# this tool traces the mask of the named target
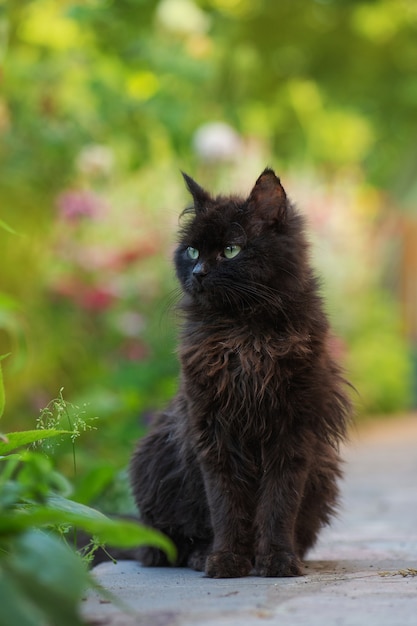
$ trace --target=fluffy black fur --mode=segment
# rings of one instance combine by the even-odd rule
[[[175,254],[176,272],[183,291],[181,306],[184,316],[179,348],[181,378],[178,392],[167,409],[157,417],[148,435],[139,442],[131,463],[131,482],[143,522],[169,535],[178,547],[177,564],[203,570],[209,577],[238,577],[253,572],[261,576],[292,576],[302,574],[301,559],[315,542],[321,527],[329,522],[338,500],[337,480],[341,475],[338,447],[345,436],[350,409],[344,378],[329,351],[329,327],[315,277],[309,265],[303,218],[288,200],[280,181],[271,169],[263,171],[248,198],[212,196],[185,174],[184,178],[195,203],[182,230]],[[164,554],[152,547],[140,550],[140,560],[147,565],[167,565]]]

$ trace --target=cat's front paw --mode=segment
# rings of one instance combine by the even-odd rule
[[[149,567],[163,567],[169,565],[168,560],[164,552],[156,548],[150,547],[139,548],[137,555],[137,558],[144,566]]]
[[[187,565],[192,569],[199,571],[204,571],[206,563],[209,548],[206,544],[205,546],[197,548],[191,553],[188,559]]]
[[[276,553],[272,553],[267,555],[257,555],[255,563],[255,568],[257,575],[264,577],[285,577],[302,576],[303,574],[301,563],[295,554],[285,551],[281,551]]]
[[[252,563],[250,559],[245,556],[234,553],[230,551],[218,551],[212,553],[208,556],[206,561],[205,572],[208,577],[217,578],[228,578],[243,577],[249,575],[252,569]]]

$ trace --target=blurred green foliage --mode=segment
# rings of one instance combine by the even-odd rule
[[[411,153],[415,153],[412,131],[415,127],[417,32],[417,10],[414,0],[294,0],[251,2],[247,0],[121,0],[117,2],[48,0],[10,0],[2,11],[2,53],[5,94],[1,109],[2,147],[1,153],[2,175],[7,185],[27,201],[27,191],[54,194],[73,179],[75,158],[86,142],[105,143],[115,149],[120,169],[135,168],[172,151],[189,160],[190,138],[198,125],[210,119],[226,119],[245,134],[265,138],[283,163],[308,160],[331,169],[361,163],[372,180],[387,188]]]
[[[140,545],[153,545],[165,551],[171,560],[175,558],[175,549],[169,540],[161,534],[128,520],[112,519],[74,499],[69,499],[68,495],[74,496],[70,481],[54,468],[51,458],[45,454],[45,449],[51,449],[51,440],[70,436],[73,443],[88,426],[81,410],[65,401],[61,391],[58,398],[52,401],[42,411],[35,430],[4,434],[0,434],[0,625],[42,626],[59,623],[63,626],[82,626],[86,623],[81,616],[82,601],[88,587],[99,588],[87,570],[87,563],[91,563],[97,550],[101,547],[136,548]],[[3,414],[5,392],[2,382],[2,370],[0,362],[0,419]],[[86,532],[86,541],[77,543],[76,527]],[[28,444],[37,445],[38,449],[29,448]],[[67,430],[61,429],[64,422]]]
[[[176,387],[175,332],[175,281],[170,263],[179,213],[188,201],[178,171],[184,168],[210,189],[247,191],[265,165],[275,165],[291,195],[310,218],[315,237],[315,260],[323,276],[330,312],[342,345],[338,347],[360,394],[359,411],[369,413],[403,410],[411,400],[410,358],[401,327],[396,295],[387,285],[383,275],[388,263],[382,225],[388,212],[406,203],[416,173],[417,37],[417,6],[414,0],[263,0],[255,3],[250,0],[10,0],[0,5],[0,302],[0,353],[13,353],[5,363],[10,429],[32,428],[39,408],[60,389],[101,416],[100,435],[88,439],[88,450],[80,460],[85,472],[94,472],[99,460],[111,457],[115,473],[124,467],[134,439],[146,428],[147,415],[170,397]],[[214,121],[226,122],[235,136],[220,136],[224,150],[198,139],[198,130]],[[61,463],[69,463],[70,451],[60,450]]]

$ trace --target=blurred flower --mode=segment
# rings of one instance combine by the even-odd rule
[[[342,362],[346,359],[347,351],[347,347],[346,343],[340,336],[334,335],[330,335],[328,338],[328,346],[331,356],[337,361]]]
[[[126,337],[134,338],[138,336],[144,329],[146,325],[143,316],[135,311],[129,310],[121,313],[115,318],[114,323],[116,329],[122,334]]]
[[[68,190],[60,194],[57,199],[57,206],[59,211],[60,217],[69,222],[76,222],[85,217],[90,218],[94,218],[101,214],[104,207],[104,203],[99,196],[92,192],[87,190]]]
[[[242,140],[236,131],[230,126],[223,122],[211,122],[200,126],[194,134],[193,143],[194,149],[199,157],[207,161],[226,161],[233,160],[240,154],[242,147]]]
[[[111,174],[114,164],[114,156],[113,152],[109,147],[99,144],[92,144],[84,147],[80,152],[76,160],[76,165],[79,171],[84,174],[92,177],[101,176],[107,176]]]
[[[111,287],[96,285],[88,285],[76,278],[71,278],[67,279],[61,279],[51,286],[54,293],[58,295],[69,299],[82,308],[89,311],[101,312],[110,308],[118,298],[118,294]]]
[[[157,246],[152,242],[144,242],[139,240],[135,245],[120,250],[116,247],[112,247],[108,242],[99,243],[95,242],[87,245],[77,241],[70,241],[71,245],[66,246],[63,240],[57,252],[59,257],[70,263],[74,271],[81,270],[91,273],[104,271],[113,273],[120,273],[128,269],[136,263],[154,255],[158,252]]]
[[[110,269],[120,271],[125,269],[136,262],[154,255],[158,252],[158,247],[153,241],[139,241],[135,247],[131,247],[116,253],[111,257],[109,257],[107,265]]]
[[[208,15],[191,0],[162,0],[157,9],[157,16],[158,20],[163,27],[172,32],[186,35],[196,33],[205,33],[208,29],[210,25],[210,19]]]
[[[93,286],[95,287],[86,288],[80,295],[79,302],[83,308],[92,311],[102,311],[106,310],[112,306],[116,298],[114,293],[105,287]]]
[[[143,360],[149,357],[149,349],[143,341],[136,339],[131,338],[125,341],[122,345],[120,349],[120,353],[126,360],[135,362]]]

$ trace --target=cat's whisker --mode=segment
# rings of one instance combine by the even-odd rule
[[[219,285],[219,290],[224,291],[227,295],[229,302],[232,298],[236,305],[242,305],[244,310],[245,304],[257,305],[261,305],[280,310],[282,309],[281,296],[277,291],[264,285],[258,284],[244,284],[226,283]]]
[[[170,291],[166,297],[164,301],[162,310],[164,314],[169,314],[176,311],[178,308],[179,303],[183,294],[181,287],[176,287]]]

